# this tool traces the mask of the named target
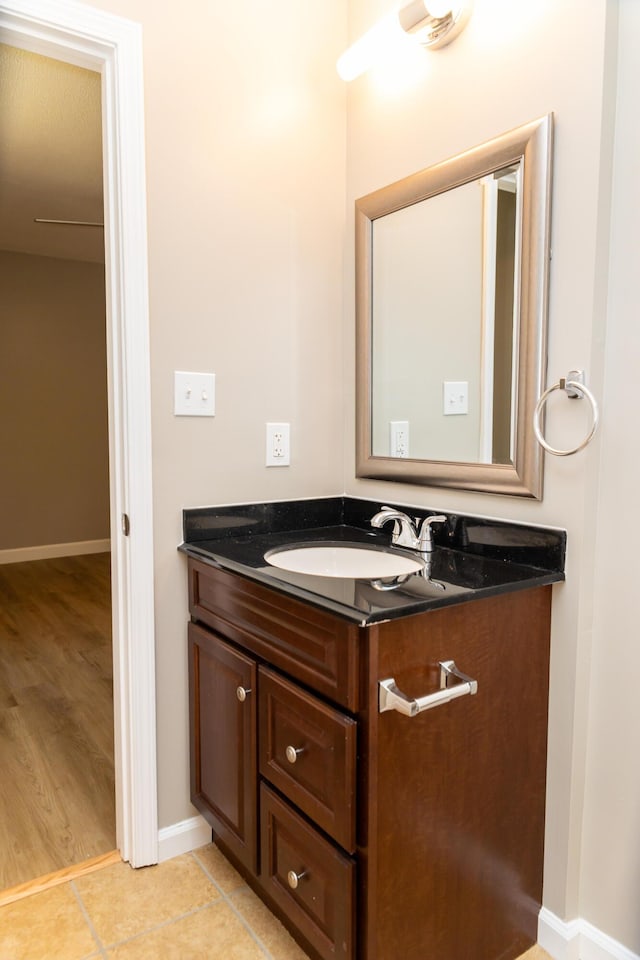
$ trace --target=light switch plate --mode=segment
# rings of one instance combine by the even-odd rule
[[[205,373],[174,371],[174,415],[179,416],[208,416],[213,417],[215,413],[215,373]]]
[[[468,414],[468,381],[443,381],[443,415],[459,415]]]

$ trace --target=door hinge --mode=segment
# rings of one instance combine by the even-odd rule
[[[122,513],[122,531],[125,536],[129,536],[130,532],[130,522],[129,517],[127,513]]]

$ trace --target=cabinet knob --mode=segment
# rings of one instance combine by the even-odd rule
[[[290,764],[295,764],[299,755],[303,753],[303,748],[296,748],[291,745],[287,746],[285,751],[286,757]]]
[[[236,690],[236,695],[239,702],[245,702],[247,697],[251,692],[251,688],[245,688],[239,685]]]
[[[295,890],[298,886],[300,881],[307,875],[306,871],[298,873],[292,870],[290,870],[287,875],[287,881],[290,888]]]

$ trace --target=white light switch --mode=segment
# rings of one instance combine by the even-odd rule
[[[464,381],[443,381],[443,415],[455,415],[468,414],[468,382]]]
[[[174,371],[174,415],[179,416],[215,416],[215,373],[203,373]]]

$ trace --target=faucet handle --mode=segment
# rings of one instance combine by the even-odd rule
[[[444,515],[435,515],[424,518],[420,527],[418,545],[418,549],[423,552],[428,553],[432,552],[434,548],[431,525],[434,523],[446,522],[448,518]]]

